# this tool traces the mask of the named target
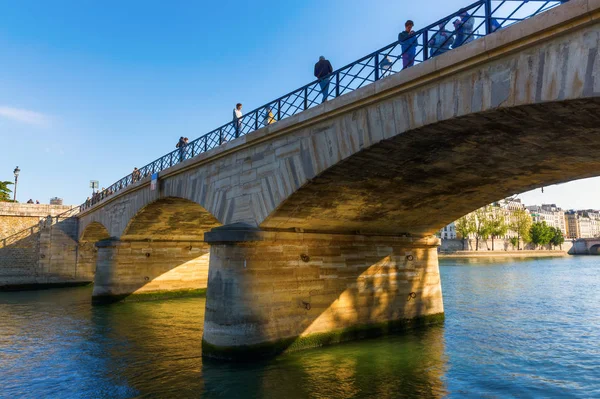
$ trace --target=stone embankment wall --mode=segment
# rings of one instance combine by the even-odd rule
[[[465,242],[463,247],[463,239],[441,239],[440,253],[470,252],[500,252],[504,253],[517,251],[517,248],[513,247],[509,240],[501,239],[494,240],[494,248],[492,251],[492,240],[479,240],[479,251],[476,250],[476,240],[472,239]],[[559,247],[553,248],[553,250],[564,251],[562,252],[568,253],[574,245],[572,241],[568,240]],[[521,249],[529,252],[538,250],[541,252],[544,250],[549,250],[549,248],[535,248],[533,244],[526,244],[521,241]]]
[[[78,223],[71,206],[0,203],[0,289],[9,289],[26,288],[49,284],[66,284],[88,282],[93,280],[93,270],[77,270],[77,243]]]

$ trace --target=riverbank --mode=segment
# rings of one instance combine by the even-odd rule
[[[449,258],[488,258],[492,257],[505,258],[521,258],[544,257],[561,257],[568,256],[567,251],[557,250],[532,250],[510,251],[489,251],[482,250],[478,251],[466,251],[442,252],[438,255],[440,259]]]

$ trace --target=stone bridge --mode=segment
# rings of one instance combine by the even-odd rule
[[[569,254],[574,255],[600,255],[600,238],[596,237],[597,238],[586,238],[574,240],[573,246],[569,252]]]
[[[434,232],[444,225],[477,208],[506,196],[544,186],[600,175],[600,0],[575,0],[323,104],[242,137],[162,171],[155,191],[146,177],[80,214],[80,263],[96,266],[94,296],[97,300],[119,298],[138,293],[208,287],[203,345],[205,355],[228,357],[257,353],[264,354],[335,342],[433,320],[444,315]]]

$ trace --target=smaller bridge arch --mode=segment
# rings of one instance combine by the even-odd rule
[[[195,241],[203,241],[203,234],[213,228],[221,226],[220,222],[202,206],[190,200],[177,197],[165,197],[150,203],[142,208],[130,219],[121,236],[121,240],[161,240],[180,241],[184,240]]]
[[[208,277],[210,247],[204,241],[204,233],[222,224],[198,203],[184,198],[170,196],[158,199],[140,208],[127,223],[120,237],[113,237],[99,243],[96,278],[93,295],[96,302],[113,301],[121,299],[132,294],[155,294],[165,291],[180,291],[195,292],[206,289]],[[97,224],[91,223],[88,227],[90,234],[98,234],[101,230]]]

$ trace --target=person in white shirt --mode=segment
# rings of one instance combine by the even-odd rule
[[[242,108],[242,104],[238,103],[233,111],[233,120],[235,128],[236,137],[239,137],[240,134],[242,129],[242,115],[243,117]]]

